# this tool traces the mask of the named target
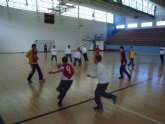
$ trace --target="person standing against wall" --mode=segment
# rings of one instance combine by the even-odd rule
[[[72,57],[71,48],[69,44],[65,51],[65,54],[67,58],[70,58],[70,62],[72,63]]]
[[[47,44],[45,42],[44,47],[44,53],[47,53]]]
[[[31,67],[31,72],[29,74],[27,79],[28,83],[32,83],[32,80],[31,80],[33,76],[33,75],[35,72],[36,69],[38,72],[39,77],[39,81],[45,81],[45,78],[44,80],[43,75],[39,65],[38,64],[38,58],[37,53],[36,44],[32,44],[31,48],[32,47],[31,51],[30,49],[26,54],[26,57],[29,58],[29,63]]]
[[[162,64],[164,64],[164,58],[165,48],[164,47],[160,47],[160,59]]]
[[[131,80],[131,76],[126,69],[127,60],[126,57],[125,53],[124,48],[123,46],[120,46],[120,58],[121,62],[120,69],[120,75],[119,79],[123,79],[124,77],[123,73],[124,73],[128,76],[128,80]]]

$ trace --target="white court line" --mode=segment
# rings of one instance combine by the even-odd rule
[[[138,113],[130,110],[126,108],[116,105],[115,106],[130,113],[132,113],[146,119],[154,122],[158,124],[163,124],[163,123],[148,117]],[[88,93],[86,93],[86,92],[79,89],[78,88],[79,91],[84,93],[90,96],[94,97],[95,96]],[[102,101],[104,101],[112,104],[112,103],[105,100]],[[71,88],[78,89],[74,87],[73,87]]]

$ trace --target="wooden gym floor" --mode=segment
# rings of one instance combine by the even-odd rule
[[[48,73],[53,67],[55,70],[55,62],[51,63],[50,59],[51,57],[49,52],[46,56],[44,53],[39,53],[39,64],[46,80],[45,84],[38,81],[38,76],[37,71],[34,75],[32,85],[28,85],[27,80],[28,73],[30,72],[30,67],[28,63],[28,59],[25,57],[25,53],[13,54],[0,54],[0,113],[6,124],[11,124],[15,123],[20,124],[91,124],[161,124],[165,123],[165,65],[161,65],[159,55],[146,55],[140,54],[135,57],[135,69],[127,68],[132,75],[132,80],[127,82],[127,77],[123,80],[118,80],[120,61],[118,52],[103,52],[103,63],[108,69],[110,80],[110,84],[106,92],[112,92],[119,97],[116,105],[113,105],[112,101],[104,98],[102,100],[104,107],[104,112],[97,112],[92,109],[95,107],[94,95],[94,91],[98,80],[86,77],[86,74],[90,73],[94,73],[93,52],[89,52],[88,56],[90,61],[88,63],[84,63],[83,57],[82,60],[83,62],[81,67],[75,67],[75,76],[73,84],[65,98],[61,109],[57,104],[57,99],[58,93],[56,89],[61,79],[62,74],[50,75]],[[58,52],[58,61],[61,62],[61,59],[64,54],[63,52]]]

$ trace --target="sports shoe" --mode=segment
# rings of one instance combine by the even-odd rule
[[[114,95],[113,99],[112,99],[114,104],[116,104],[117,98],[118,97]]]
[[[33,81],[28,79],[27,80],[29,84],[33,83]]]
[[[97,106],[92,109],[96,110],[103,110],[103,107],[101,106]]]
[[[58,103],[59,108],[60,107],[62,106],[62,102],[60,100]]]
[[[131,75],[128,79],[129,82],[131,79]]]
[[[45,82],[45,79],[39,79],[40,82]]]
[[[119,79],[123,79],[123,77],[119,77]]]

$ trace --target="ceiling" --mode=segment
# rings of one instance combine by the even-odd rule
[[[150,1],[155,3],[161,6],[165,7],[165,0],[150,0]]]
[[[126,16],[135,18],[135,17],[143,19],[151,19],[151,18],[153,19],[154,17],[149,15],[149,14],[144,13],[139,11],[131,10],[131,8],[127,8],[120,6],[116,6],[112,4],[109,4],[106,2],[103,1],[112,1],[110,0],[67,0],[74,3],[76,3],[87,6],[94,8],[98,8],[103,10],[111,12],[115,14],[121,15],[125,15]],[[152,2],[158,5],[157,10],[161,8],[158,7],[162,6],[161,7],[165,8],[165,0],[149,0]],[[120,1],[122,0],[118,0],[116,1]],[[99,1],[101,2],[98,2]]]

